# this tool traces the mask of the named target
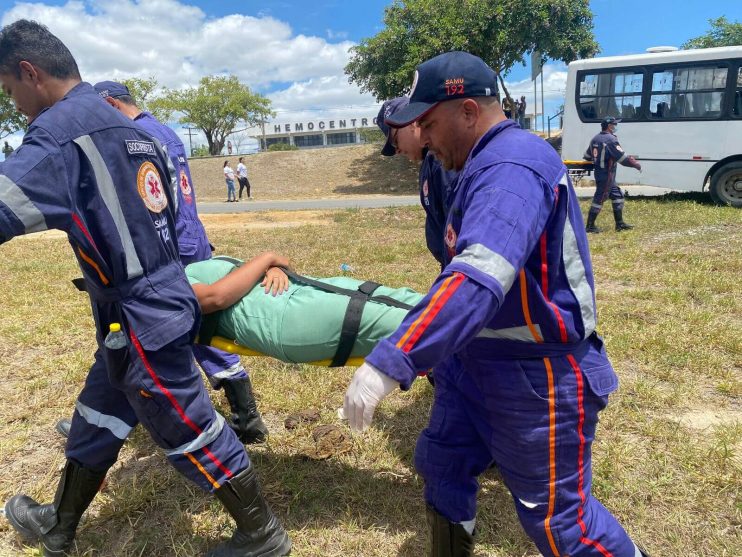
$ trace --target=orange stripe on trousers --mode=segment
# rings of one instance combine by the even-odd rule
[[[221,487],[219,483],[210,475],[195,457],[193,457],[191,453],[186,452],[185,455],[197,468],[207,479],[215,489],[219,489]]]
[[[556,420],[555,395],[553,371],[550,359],[547,356],[544,360],[546,369],[548,386],[549,437],[549,497],[547,515],[544,522],[545,531],[552,551],[556,557],[560,557],[560,554],[556,546],[552,532],[550,523],[554,513],[556,497]]]
[[[578,515],[577,520],[582,533],[581,543],[594,547],[605,557],[613,557],[612,553],[607,550],[599,542],[586,537],[587,529],[583,519],[586,497],[584,493],[584,458],[585,440],[583,431],[584,423],[584,407],[583,403],[584,391],[584,387],[581,370],[573,355],[569,354],[567,358],[575,374],[577,389],[578,417],[578,423],[577,430],[579,437],[578,464],[578,494],[581,501],[577,511]]]

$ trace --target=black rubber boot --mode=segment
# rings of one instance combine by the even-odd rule
[[[66,418],[65,419],[61,419],[57,422],[55,426],[55,430],[63,437],[68,438],[70,433],[71,425],[71,420]]]
[[[595,225],[595,222],[599,213],[600,212],[595,212],[591,209],[588,214],[588,217],[586,227],[586,233],[600,233],[600,229]]]
[[[66,462],[53,504],[41,505],[26,495],[14,495],[5,505],[5,516],[13,527],[27,543],[34,544],[43,543],[45,557],[63,557],[72,544],[78,524],[83,514],[97,493],[106,475],[106,471],[96,472],[82,467],[71,461]]]
[[[469,557],[473,556],[476,532],[470,535],[461,524],[451,522],[437,512],[431,507],[427,505],[427,520],[429,528],[430,538],[429,557]]]
[[[291,542],[287,533],[273,513],[261,494],[257,476],[251,463],[246,469],[223,485],[215,493],[226,509],[236,522],[236,529],[231,539],[221,544],[209,552],[206,557],[280,557],[290,554]]]
[[[243,379],[225,380],[221,383],[232,412],[228,423],[238,436],[241,442],[248,444],[262,443],[267,439],[268,430],[258,410],[249,377]]]
[[[628,224],[623,221],[622,213],[622,209],[614,209],[615,230],[618,232],[633,229],[635,226]]]

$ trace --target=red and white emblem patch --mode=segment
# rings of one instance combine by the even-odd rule
[[[184,170],[181,170],[180,174],[179,183],[180,188],[184,198],[187,203],[192,203],[192,189],[187,176]]]
[[[167,199],[160,176],[154,164],[148,161],[143,163],[139,169],[137,179],[138,192],[147,207],[151,212],[158,213],[162,212],[167,206]]]
[[[429,187],[428,182],[429,181],[425,180],[422,187],[422,191],[424,196],[427,197],[429,194]]]
[[[453,228],[452,224],[449,223],[447,226],[445,236],[445,242],[448,249],[448,254],[452,259],[455,255],[455,250],[457,238],[457,235]]]

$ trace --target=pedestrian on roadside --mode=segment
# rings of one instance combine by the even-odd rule
[[[236,202],[237,200],[235,192],[235,174],[233,169],[229,166],[229,162],[228,160],[224,162],[223,171],[227,187],[227,202]]]
[[[518,123],[522,129],[526,129],[525,120],[526,109],[527,105],[525,96],[521,96],[518,105]]]
[[[638,557],[643,555],[614,517],[591,494],[591,449],[600,413],[618,382],[596,329],[596,313],[590,253],[577,198],[561,158],[546,142],[507,120],[497,100],[496,73],[479,58],[465,52],[447,52],[418,65],[409,105],[385,120],[393,128],[419,124],[421,142],[437,156],[445,168],[459,171],[446,222],[444,268],[423,300],[413,308],[395,333],[380,342],[357,370],[345,395],[344,412],[354,432],[368,428],[378,402],[398,387],[409,389],[418,372],[435,366],[436,387],[429,425],[420,435],[415,452],[415,467],[424,480],[431,557],[464,557],[474,555],[478,476],[495,463],[512,495],[521,524],[543,555]]]
[[[248,172],[246,167],[243,161],[244,157],[240,157],[239,162],[237,168],[238,180],[240,185],[239,192],[239,199],[242,200],[242,191],[246,188],[247,195],[247,199],[251,199],[251,187],[250,183],[248,179]]]
[[[14,148],[7,142],[9,141],[5,141],[4,144],[2,151],[4,155],[4,158],[7,159],[14,150]]]
[[[616,181],[617,164],[634,168],[641,172],[642,168],[640,163],[632,156],[625,153],[618,140],[616,133],[618,124],[622,120],[609,116],[601,120],[601,132],[592,138],[583,158],[593,162],[596,190],[588,214],[586,228],[587,233],[599,233],[600,229],[595,224],[606,198],[610,198],[612,203],[615,226],[617,232],[633,229],[634,227],[623,220],[624,196]]]
[[[0,166],[0,244],[28,233],[54,228],[66,232],[85,281],[96,329],[100,364],[91,368],[79,399],[95,401],[96,411],[77,408],[65,450],[66,462],[53,503],[42,505],[25,495],[12,496],[3,508],[9,523],[27,542],[43,544],[45,557],[60,557],[71,548],[80,519],[98,491],[131,429],[141,422],[175,468],[205,491],[216,495],[238,525],[232,538],[208,553],[213,557],[243,557],[255,555],[287,555],[292,544],[261,494],[256,472],[238,437],[213,408],[193,359],[192,345],[201,319],[198,303],[179,260],[176,237],[177,187],[166,153],[152,137],[126,117],[106,105],[90,84],[82,82],[77,64],[66,46],[44,26],[22,18],[0,29],[0,85],[28,120],[28,129],[17,152]]]

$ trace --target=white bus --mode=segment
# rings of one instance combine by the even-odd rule
[[[732,47],[654,52],[645,54],[579,60],[569,64],[563,126],[562,157],[568,160],[581,160],[592,137],[599,132],[601,118],[612,116],[622,119],[617,134],[623,148],[641,162],[643,173],[630,173],[630,183],[658,186],[687,191],[702,191],[708,182],[711,197],[718,203],[742,207],[742,46]]]

